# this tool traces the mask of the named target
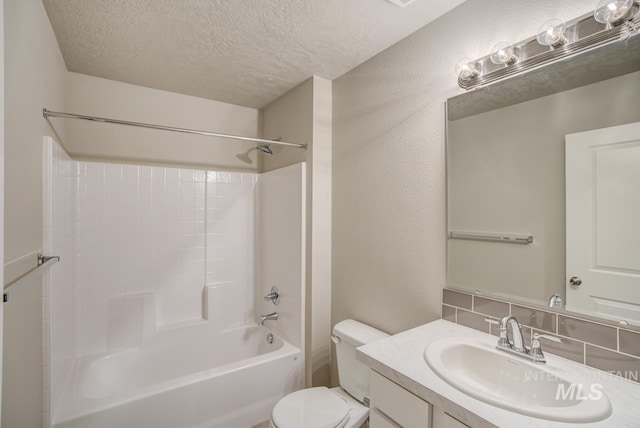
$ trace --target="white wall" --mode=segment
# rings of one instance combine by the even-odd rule
[[[46,106],[52,109],[64,110],[66,106],[66,68],[41,0],[5,0],[4,5],[4,33],[6,43],[4,47],[5,81],[4,101],[5,105],[5,153],[4,260],[5,264],[4,284],[36,265],[35,255],[42,247],[43,204],[42,193],[42,143],[44,134],[57,137],[42,116],[41,109]],[[42,380],[43,364],[42,341],[42,296],[40,283],[37,281],[4,306],[4,346],[2,427],[39,427],[42,422]],[[57,130],[60,137],[64,138],[64,124],[59,124]]]
[[[274,156],[262,155],[262,170],[266,171],[303,161],[307,164],[307,182],[306,293],[306,382],[308,386],[327,385],[329,381],[330,347],[331,253],[331,210],[332,82],[314,76],[293,89],[263,109],[262,124],[262,138],[272,139],[279,137],[286,141],[309,144],[306,150],[273,146]]]
[[[259,130],[259,111],[255,109],[118,82],[76,73],[69,72],[67,76],[68,94],[67,110],[72,113],[185,128],[252,137],[257,137]],[[66,122],[68,131],[65,146],[73,158],[173,165],[205,166],[217,169],[257,170],[257,154],[255,143],[117,125],[66,119],[50,119],[56,128]]]
[[[542,23],[552,18],[569,19],[593,10],[594,0],[543,0],[534,2],[523,0],[505,2],[476,0],[467,2],[337,79],[333,83],[333,244],[332,323],[351,317],[390,333],[395,333],[439,317],[441,292],[446,280],[444,122],[444,100],[461,92],[457,86],[454,66],[462,57],[477,58],[487,54],[495,43],[502,40],[518,41],[534,34]]]

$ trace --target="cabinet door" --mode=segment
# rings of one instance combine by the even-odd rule
[[[369,428],[402,428],[402,427],[383,414],[377,409],[373,408],[370,413]]]
[[[434,406],[432,410],[433,415],[432,428],[471,428],[465,424],[459,421],[443,411],[443,410],[439,408]]]
[[[395,383],[374,371],[370,371],[370,394],[371,408],[379,411],[399,426],[405,428],[429,428],[431,417],[431,405]]]

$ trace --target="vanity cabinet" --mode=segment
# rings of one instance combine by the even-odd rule
[[[469,426],[459,421],[445,412],[440,408],[433,406],[432,423],[432,428],[469,428]]]
[[[434,406],[418,397],[397,384],[374,371],[370,370],[370,428],[466,428],[467,426],[449,415],[439,408]]]
[[[392,427],[413,428],[424,428],[430,426],[431,412],[431,404],[423,400],[371,369],[370,374],[370,405],[371,413],[377,417],[371,417],[370,424],[370,428]]]

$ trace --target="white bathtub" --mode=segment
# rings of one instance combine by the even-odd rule
[[[155,343],[143,349],[130,350],[110,355],[88,358],[76,362],[70,379],[56,409],[53,409],[53,428],[148,428],[249,428],[269,418],[272,407],[282,396],[303,387],[303,361],[300,350],[275,335],[272,344],[267,343],[266,336],[271,331],[265,327],[246,327],[203,336],[201,327],[196,327],[159,335]],[[202,342],[201,337],[208,337],[208,341]]]

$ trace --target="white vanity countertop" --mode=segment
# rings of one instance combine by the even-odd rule
[[[440,408],[471,427],[525,427],[529,428],[568,427],[579,427],[636,428],[640,427],[640,384],[618,378],[600,371],[551,355],[547,355],[550,364],[570,365],[571,369],[593,382],[602,384],[604,392],[609,399],[613,410],[611,416],[601,422],[587,423],[564,423],[535,418],[493,406],[476,399],[456,389],[448,384],[432,371],[423,358],[424,349],[430,343],[439,339],[455,337],[486,338],[497,341],[496,337],[459,325],[443,320],[439,320],[357,348],[357,359],[384,376],[425,400]]]

